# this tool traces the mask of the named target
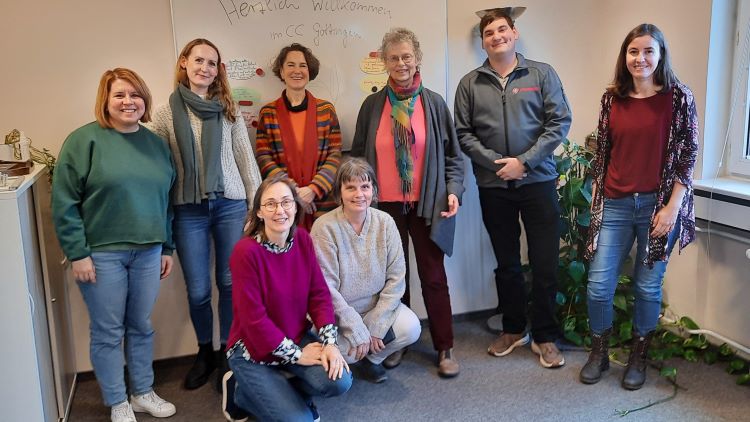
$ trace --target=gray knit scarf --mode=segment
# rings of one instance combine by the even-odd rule
[[[170,96],[169,102],[173,116],[173,124],[178,147],[183,161],[183,196],[185,203],[200,204],[203,198],[203,194],[207,193],[209,199],[215,199],[218,194],[223,194],[224,189],[221,162],[222,125],[223,109],[222,103],[215,99],[205,100],[180,83],[177,88]],[[187,111],[187,107],[202,120],[201,141],[203,168],[200,168],[195,149],[195,138]],[[204,172],[205,185],[203,193],[200,188],[200,171]]]

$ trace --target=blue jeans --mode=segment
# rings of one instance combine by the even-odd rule
[[[613,313],[613,300],[621,267],[636,240],[637,244],[633,275],[633,284],[635,289],[634,330],[637,335],[644,336],[656,328],[661,307],[662,293],[662,281],[667,261],[656,261],[651,269],[644,262],[651,220],[656,205],[656,194],[649,194],[634,194],[627,197],[615,199],[604,198],[603,218],[596,251],[589,268],[587,295],[587,302],[590,328],[593,333],[600,334],[612,327]],[[678,223],[668,236],[667,255],[671,252],[680,229]]]
[[[96,283],[82,282],[78,284],[88,309],[90,320],[90,356],[96,377],[101,389],[105,405],[111,406],[127,400],[127,395],[123,365],[127,362],[131,394],[143,394],[153,390],[153,330],[150,319],[151,313],[160,289],[161,255],[162,248],[160,244],[147,249],[99,252],[93,252],[91,256],[96,274]],[[123,357],[123,338],[125,342],[125,353]]]
[[[234,352],[229,358],[228,363],[236,378],[235,405],[251,413],[260,421],[313,421],[311,410],[307,404],[315,396],[331,397],[340,395],[349,390],[352,384],[352,374],[345,370],[342,379],[330,380],[322,366],[283,365],[275,366],[262,365],[248,361],[238,352]],[[309,333],[300,344],[301,347],[318,339]],[[292,375],[289,380],[285,374]]]
[[[220,339],[222,344],[226,343],[232,321],[232,284],[229,266],[229,258],[236,242],[241,238],[247,212],[247,206],[245,200],[232,200],[224,198],[209,200],[203,200],[201,204],[188,204],[175,206],[174,235],[176,246],[187,287],[190,314],[198,342],[202,344],[211,343],[213,338],[213,313],[211,301],[210,242],[212,236],[215,255],[215,279],[219,294],[218,308],[220,325]]]

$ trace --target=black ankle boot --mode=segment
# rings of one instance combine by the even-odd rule
[[[646,381],[647,353],[654,333],[653,331],[642,337],[634,335],[632,349],[631,349],[626,370],[621,383],[622,387],[628,390],[637,390],[641,388]]]
[[[600,335],[592,334],[592,338],[591,351],[589,355],[588,360],[579,373],[579,378],[582,383],[587,384],[596,384],[601,378],[602,372],[609,369],[608,343],[612,330],[610,327]]]
[[[196,389],[204,385],[215,368],[215,358],[212,343],[208,343],[206,344],[199,344],[199,350],[193,365],[186,375],[184,385],[186,389],[191,390]]]
[[[222,381],[225,373],[229,371],[229,368],[226,356],[226,344],[221,344],[220,349],[216,353],[215,359],[217,371],[217,374],[215,386],[217,392],[222,393],[223,383]]]

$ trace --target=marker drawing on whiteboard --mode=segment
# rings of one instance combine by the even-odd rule
[[[243,18],[259,15],[265,15],[266,13],[281,12],[291,9],[300,10],[299,0],[252,0],[248,1],[226,0],[218,0],[225,13],[230,25],[237,23]]]
[[[385,7],[359,1],[351,0],[312,0],[313,11],[326,12],[341,12],[364,13],[372,15],[380,15],[385,17],[392,18],[391,14],[391,10]]]
[[[291,24],[286,26],[285,30],[282,30],[282,32],[272,31],[270,32],[270,36],[271,40],[279,39],[284,37],[291,38],[298,38],[304,36],[304,24]]]
[[[362,40],[363,36],[356,31],[339,27],[336,27],[329,23],[325,24],[315,22],[313,25],[314,36],[313,41],[316,46],[319,46],[322,39],[329,37],[341,37],[343,47],[346,48],[351,40]]]
[[[258,68],[256,62],[245,59],[231,59],[226,62],[226,71],[228,79],[239,80],[249,80],[256,76]]]

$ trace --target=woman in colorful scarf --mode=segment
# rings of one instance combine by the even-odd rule
[[[197,338],[199,350],[195,361],[187,375],[183,386],[188,389],[195,389],[206,383],[210,375],[218,365],[220,371],[216,386],[220,387],[221,376],[227,369],[224,351],[232,320],[232,281],[229,269],[229,257],[236,242],[241,238],[247,212],[247,202],[251,200],[261,180],[246,128],[238,106],[233,102],[229,85],[218,48],[206,39],[195,39],[184,47],[177,61],[175,75],[175,91],[170,95],[169,103],[159,107],[149,128],[166,140],[172,152],[177,170],[177,179],[173,193],[175,209],[175,241],[187,288],[190,314]],[[220,349],[215,355],[213,349],[213,312],[211,302],[211,246],[212,239],[215,259],[215,280],[219,294],[218,306]]]
[[[347,364],[336,345],[337,330],[330,292],[317,261],[311,237],[306,231],[297,229],[301,215],[298,210],[301,203],[294,182],[281,173],[264,179],[254,199],[246,234],[237,244],[231,256],[231,269],[235,284],[233,299],[235,316],[230,333],[229,365],[232,369],[224,375],[222,409],[227,421],[243,421],[252,413],[259,421],[316,421],[321,420],[311,398],[317,396],[330,397],[343,394],[351,387],[352,377]]]
[[[681,249],[693,240],[695,235],[692,178],[697,152],[698,126],[696,108],[692,92],[676,78],[671,67],[670,56],[663,33],[653,24],[641,24],[632,30],[623,41],[616,64],[614,81],[603,95],[597,133],[597,150],[593,168],[593,193],[591,219],[586,254],[590,262],[588,285],[588,311],[592,336],[592,349],[587,362],[580,372],[580,381],[592,385],[600,380],[603,371],[609,368],[608,343],[612,331],[613,299],[622,264],[636,239],[637,245],[633,274],[635,309],[633,325],[633,344],[622,382],[624,389],[635,390],[641,388],[646,378],[646,355],[661,311],[662,281],[670,252],[678,240]]]
[[[80,289],[90,317],[90,359],[106,406],[111,406],[111,422],[136,422],[134,412],[146,412],[155,417],[168,417],[176,413],[176,407],[154,393],[153,350],[153,331],[150,316],[160,290],[160,281],[170,274],[172,267],[172,216],[169,196],[175,177],[170,151],[160,138],[141,126],[139,121],[149,122],[151,113],[151,94],[143,80],[131,69],[117,68],[104,72],[100,81],[95,108],[96,120],[72,132],[64,142],[57,162],[52,185],[52,211],[57,235],[62,249],[72,265],[72,273]],[[127,364],[130,395],[130,402],[123,368]]]
[[[256,158],[263,178],[278,174],[285,174],[297,183],[297,192],[302,201],[303,220],[301,226],[309,231],[315,218],[336,207],[330,194],[341,157],[341,136],[338,119],[334,107],[330,102],[316,98],[305,89],[308,83],[317,77],[321,65],[308,47],[295,43],[281,49],[274,62],[272,71],[285,85],[282,95],[275,101],[265,105],[260,111],[256,139]]]
[[[452,353],[453,342],[452,315],[448,284],[443,262],[445,253],[450,256],[453,250],[455,218],[463,191],[463,160],[450,112],[441,95],[423,87],[420,71],[422,55],[416,35],[406,28],[396,28],[385,34],[381,43],[380,55],[389,74],[386,88],[366,98],[359,112],[351,154],[363,157],[376,171],[380,188],[378,208],[390,214],[396,222],[408,263],[408,237],[411,236],[434,348],[438,351],[438,374],[443,377],[453,377],[459,373],[459,365]],[[383,364],[387,369],[400,364],[405,348],[386,358]],[[408,272],[407,267],[407,288],[403,298],[404,304],[409,305]]]

